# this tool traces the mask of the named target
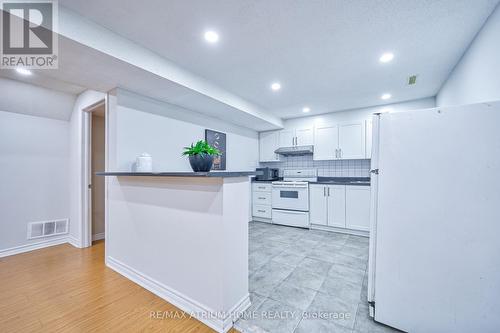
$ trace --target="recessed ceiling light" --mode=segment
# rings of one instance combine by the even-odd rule
[[[305,113],[307,113],[311,111],[312,110],[308,107],[303,107],[302,111]]]
[[[18,74],[27,75],[32,75],[32,72],[31,71],[24,68],[16,68],[16,72],[20,73]]]
[[[390,52],[385,52],[387,53],[383,53],[381,57],[380,56],[379,61],[383,63],[387,63],[393,60],[394,56],[394,54]]]
[[[281,84],[279,82],[275,82],[271,84],[271,88],[273,91],[277,91],[281,89]]]
[[[209,30],[211,31],[206,31],[204,35],[205,40],[210,43],[215,43],[219,40],[219,36],[215,31]]]
[[[382,95],[381,98],[383,100],[387,100],[391,98],[393,96],[391,95],[392,94],[386,93]]]

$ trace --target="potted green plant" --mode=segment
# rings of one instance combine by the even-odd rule
[[[220,155],[220,151],[216,148],[210,145],[204,140],[201,140],[192,145],[188,147],[184,147],[183,155],[189,157],[189,161],[193,171],[198,172],[206,172],[210,171],[213,163],[214,157]]]

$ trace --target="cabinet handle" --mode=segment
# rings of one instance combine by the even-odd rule
[[[260,189],[265,189],[265,187],[257,187]]]
[[[263,200],[267,198],[263,197],[258,197],[258,199],[259,199]]]
[[[335,149],[335,158],[338,158],[338,149]]]
[[[342,158],[342,151],[340,147],[339,152],[339,157]]]
[[[324,197],[326,197],[326,187],[324,187]]]
[[[328,186],[328,196],[330,196],[330,188]]]
[[[258,212],[265,213],[267,211],[263,210],[258,210]]]

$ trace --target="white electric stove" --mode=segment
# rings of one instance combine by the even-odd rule
[[[278,181],[272,182],[272,209],[273,223],[298,227],[309,228],[309,182],[313,181],[317,181],[317,169],[286,169],[284,172],[284,177],[283,181]]]

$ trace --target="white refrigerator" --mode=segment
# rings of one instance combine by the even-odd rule
[[[368,298],[371,316],[377,321],[407,332],[500,332],[500,102],[375,115],[373,121],[371,232],[370,241]]]

